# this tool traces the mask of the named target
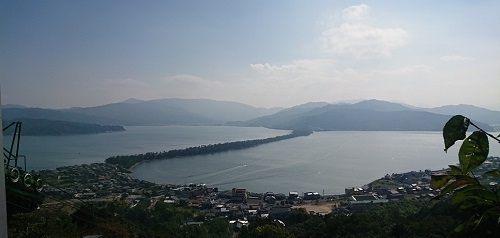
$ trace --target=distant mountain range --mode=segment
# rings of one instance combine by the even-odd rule
[[[283,110],[275,114],[253,119],[240,124],[243,126],[261,126],[269,128],[280,129],[322,130],[361,131],[440,131],[452,115],[459,114],[469,117],[483,129],[491,132],[495,129],[488,124],[500,124],[500,112],[493,111],[476,107],[450,106],[446,114],[439,114],[432,111],[442,109],[421,109],[411,108],[400,104],[376,100],[366,100],[358,103],[350,104],[338,104],[310,103]],[[484,123],[476,119],[476,117],[489,122]]]
[[[331,104],[324,102],[313,102],[289,108],[275,108],[269,109],[252,107],[241,103],[203,99],[181,99],[171,98],[146,101],[131,99],[118,103],[114,103],[95,107],[60,109],[27,108],[19,105],[10,106],[2,109],[3,120],[38,119],[108,125],[138,126],[143,125],[222,125],[261,126],[269,128],[292,130],[296,129],[307,130],[337,130],[376,131],[380,130],[403,131],[440,131],[451,115],[461,114],[470,118],[476,122],[484,129],[492,131],[493,129],[490,125],[496,124],[500,125],[500,112],[468,105],[448,106],[433,108],[419,108],[391,102],[375,100],[367,100],[356,103]]]
[[[470,115],[470,118],[482,122],[492,125],[496,124],[500,124],[500,112],[486,109],[470,105],[465,105],[452,105],[439,107],[428,109],[423,109],[425,110],[434,113],[446,115],[454,115],[459,114],[464,115]]]

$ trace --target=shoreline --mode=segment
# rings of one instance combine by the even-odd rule
[[[128,169],[132,175],[134,168],[142,164],[143,163],[147,162],[144,160],[145,161],[141,161],[136,163],[129,168]],[[106,163],[105,161],[104,163]]]
[[[72,185],[70,190],[80,193],[88,193],[87,188],[94,187],[92,190],[95,194],[101,194],[96,198],[105,198],[114,194],[123,194],[124,184],[129,184],[127,190],[132,189],[131,191],[135,189],[139,190],[153,188],[161,190],[166,189],[172,189],[179,191],[190,190],[190,188],[197,187],[217,191],[222,194],[231,193],[231,189],[219,189],[218,187],[200,183],[191,183],[187,184],[177,183],[157,183],[156,181],[142,180],[131,176],[127,173],[119,166],[107,163],[93,163],[74,166],[59,167],[53,170],[49,170],[37,171],[36,176],[40,175],[43,180],[50,181],[48,184],[68,184],[65,182],[61,183],[61,181],[70,181]],[[348,186],[344,188],[344,191],[325,194],[319,194],[321,198],[317,203],[306,203],[308,210],[320,212],[332,206],[342,198],[343,199],[350,195],[363,194],[374,192],[379,195],[402,194],[405,197],[393,197],[397,199],[408,198],[427,198],[437,195],[436,191],[431,188],[430,183],[430,178],[431,174],[442,172],[442,170],[427,170],[423,171],[413,171],[402,173],[387,174],[371,181],[360,187]],[[235,186],[234,188],[244,189],[251,197],[260,196],[269,192],[286,194],[295,190],[290,190],[286,193],[276,189],[270,189],[265,192],[258,191],[251,188],[247,188],[240,186]],[[500,166],[500,157],[488,157],[490,162],[479,168],[478,172],[490,170],[491,168]],[[104,187],[98,188],[94,186],[97,179]],[[109,189],[105,186],[111,186]]]
[[[161,152],[148,152],[144,154],[126,155],[119,155],[110,157],[105,159],[105,163],[120,165],[126,169],[131,169],[139,163],[144,161],[168,159],[212,154],[237,150],[242,150],[262,145],[304,136],[308,136],[314,133],[313,131],[293,131],[289,134],[261,139],[237,141],[213,144],[190,147],[182,149],[177,149]]]

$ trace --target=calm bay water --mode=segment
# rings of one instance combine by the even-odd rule
[[[151,152],[167,151],[173,149],[179,149],[201,145],[243,140],[273,137],[279,135],[287,134],[288,131],[273,130],[262,128],[228,127],[210,126],[137,126],[133,127],[126,127],[126,132],[120,132],[86,135],[56,136],[21,136],[20,150],[19,154],[27,156],[27,170],[53,169],[58,167],[98,162],[103,162],[106,158],[117,155],[127,155]],[[4,146],[10,145],[11,136],[4,136]]]
[[[185,184],[190,183],[205,183],[209,186],[225,190],[235,187],[246,188],[251,191],[260,192],[272,191],[286,193],[290,191],[306,192],[311,191],[327,194],[340,194],[344,192],[344,188],[354,186],[361,186],[382,177],[386,174],[430,169],[434,170],[445,168],[450,164],[455,164],[457,160],[458,146],[451,148],[448,153],[444,153],[442,136],[441,132],[317,132],[307,137],[301,137],[259,146],[244,150],[225,152],[217,154],[148,162],[137,167],[134,171],[134,175],[138,178],[159,183]],[[489,155],[500,155],[500,146],[493,145]]]
[[[315,191],[327,194],[336,194],[343,193],[345,187],[360,186],[382,177],[386,174],[428,169],[437,170],[457,162],[458,146],[452,147],[448,153],[444,153],[441,132],[317,132],[309,136],[281,141],[243,150],[225,152],[216,154],[147,162],[136,167],[132,176],[157,183],[185,184],[190,183],[203,183],[223,190],[239,187],[258,192],[281,192],[296,191],[300,192]],[[28,159],[28,170],[51,169],[62,166],[98,162],[102,162],[110,156],[162,151],[216,143],[270,137],[286,134],[289,132],[262,128],[183,126],[151,127],[127,127],[125,132],[91,135],[66,136],[22,137],[20,154],[26,155]],[[500,156],[500,145],[491,144],[490,155]],[[5,142],[9,142],[9,137],[4,137]]]

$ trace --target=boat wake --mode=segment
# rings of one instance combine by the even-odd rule
[[[216,171],[209,172],[197,174],[185,176],[184,179],[200,177],[207,178],[209,178],[223,174],[229,173],[235,170],[241,169],[247,167],[248,165],[246,164],[242,164],[244,165],[240,165],[225,169]]]

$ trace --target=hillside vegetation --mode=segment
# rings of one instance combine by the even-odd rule
[[[438,125],[443,125],[451,115],[460,114],[476,119],[475,123],[488,131],[494,131],[493,125],[500,125],[500,112],[466,105],[448,106],[430,109],[420,108],[379,100],[368,100],[352,104],[331,104],[323,102],[313,102],[284,109],[280,108],[258,108],[241,103],[200,99],[179,99],[171,98],[146,101],[136,100],[129,100],[122,102],[87,108],[52,109],[17,107],[10,106],[2,111],[4,120],[14,120],[19,118],[34,119],[43,119],[53,121],[63,121],[107,125],[137,126],[152,125],[220,125],[255,126],[275,129],[327,131],[438,131],[442,129]]]
[[[22,121],[22,135],[34,136],[45,135],[64,135],[87,134],[92,134],[112,132],[125,131],[125,130],[122,126],[104,125],[93,124],[73,122],[63,121],[54,121],[42,119],[19,119],[15,121]],[[4,131],[4,135],[9,135],[13,133],[13,128],[9,128],[8,130]],[[6,126],[12,123],[12,121],[2,121],[3,125]]]

